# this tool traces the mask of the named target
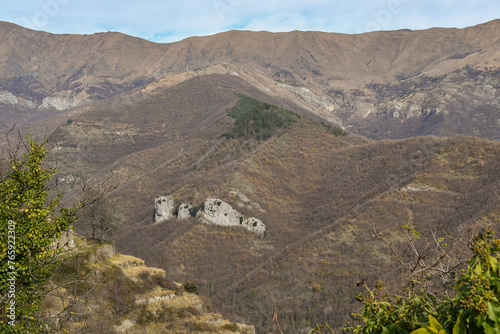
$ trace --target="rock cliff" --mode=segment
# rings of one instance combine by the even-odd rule
[[[240,226],[260,236],[264,236],[266,232],[266,227],[260,219],[252,217],[246,217],[238,211],[232,208],[232,206],[218,198],[207,198],[203,204],[202,208],[196,213],[196,217],[202,222],[221,226]],[[174,212],[176,211],[178,220],[192,216],[193,206],[189,204],[183,203],[175,210],[175,201],[169,196],[160,196],[155,199],[155,224],[169,219],[175,216]]]
[[[251,217],[247,218],[242,214],[234,209],[228,204],[221,200],[216,198],[208,198],[205,202],[202,210],[198,211],[197,216],[200,220],[204,222],[222,226],[241,226],[254,233],[263,237],[267,228],[259,219]]]
[[[187,218],[191,216],[191,211],[193,207],[192,205],[184,203],[182,203],[178,208],[178,212],[177,216],[180,220],[181,219]]]
[[[63,110],[71,108],[76,107],[82,104],[82,101],[74,97],[47,97],[45,98],[44,98],[40,107],[41,109],[45,109],[54,108],[58,110]]]
[[[11,93],[7,91],[3,92],[0,92],[0,103],[15,105],[18,104],[18,100],[16,96]]]
[[[174,201],[171,197],[165,196],[160,196],[156,198],[155,199],[155,223],[157,223],[170,219],[174,214],[173,215],[174,209]]]
[[[73,227],[69,227],[66,231],[62,232],[58,239],[51,244],[51,248],[56,249],[61,249],[65,251],[73,249],[76,247],[75,240],[74,241],[75,233]]]

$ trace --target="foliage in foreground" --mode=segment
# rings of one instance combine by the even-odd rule
[[[46,281],[57,264],[55,257],[57,250],[50,246],[76,219],[76,208],[58,207],[62,196],[51,197],[48,184],[55,173],[55,169],[44,169],[41,164],[48,153],[43,142],[39,144],[27,136],[26,152],[20,160],[17,156],[18,148],[9,152],[0,182],[0,236],[1,240],[0,257],[0,294],[1,300],[0,329],[1,333],[37,333],[45,331],[45,327],[36,320],[42,295],[38,290]]]
[[[357,298],[364,303],[362,314],[357,315],[365,324],[345,329],[356,333],[412,333],[416,334],[435,333],[451,333],[455,334],[478,333],[484,333],[491,334],[500,332],[500,287],[498,258],[500,254],[500,239],[496,239],[492,230],[488,229],[473,238],[471,248],[473,255],[470,259],[466,270],[461,273],[454,285],[449,297],[440,301],[427,291],[424,284],[418,290],[410,288],[407,297],[398,296],[378,298],[377,293],[381,287],[379,283],[374,291],[368,289],[367,293],[358,295]]]

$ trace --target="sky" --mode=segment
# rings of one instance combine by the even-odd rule
[[[461,28],[478,24],[500,18],[500,1],[496,0],[352,0],[348,1],[332,0],[251,0],[140,0],[26,0],[14,1],[0,0],[0,21],[7,21],[32,29],[56,33],[92,34],[97,32],[116,31],[157,42],[174,42],[192,36],[204,36],[235,29],[258,31],[265,30],[275,32],[298,30],[309,31],[322,31],[353,34],[381,30],[412,29],[416,30],[434,27],[454,27]]]

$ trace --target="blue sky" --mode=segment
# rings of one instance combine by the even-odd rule
[[[376,30],[415,29],[424,29],[432,27],[456,27],[460,28],[486,22],[500,17],[500,0],[353,0],[349,1],[331,0],[290,0],[286,1],[270,0],[179,0],[175,1],[149,0],[30,0],[12,1],[0,0],[0,21],[9,21],[33,29],[57,33],[70,33],[87,34],[106,31],[118,31],[157,42],[174,42],[187,37],[208,35],[233,29],[261,31],[265,30],[269,31],[314,30],[344,33],[358,33]]]

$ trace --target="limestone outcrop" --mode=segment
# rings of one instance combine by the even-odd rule
[[[171,197],[167,196],[160,196],[156,198],[155,199],[155,223],[157,223],[170,219],[173,215],[174,217],[173,211],[174,213],[174,201]]]
[[[242,226],[248,230],[255,233],[256,234],[261,236],[265,236],[264,235],[266,231],[266,227],[259,218],[250,217],[248,218],[244,218],[243,223],[242,221]]]
[[[105,328],[107,333],[208,333],[255,334],[255,327],[243,324],[235,323],[223,318],[219,313],[212,312],[195,293],[188,293],[182,284],[167,280],[165,270],[146,266],[144,260],[132,256],[115,253],[113,243],[103,243],[90,239],[86,240],[75,234],[73,250],[64,254],[64,261],[72,265],[64,267],[64,275],[59,275],[59,279],[50,281],[48,285],[54,293],[44,294],[42,313],[45,319],[49,319],[48,326],[53,329],[60,327],[66,328],[68,333],[84,333],[88,325],[94,321],[99,321],[99,328]],[[99,283],[99,290],[91,286],[85,289],[77,288],[81,286],[81,279],[74,280],[76,276]],[[72,300],[79,311],[77,317],[59,300]],[[120,290],[124,299],[115,299],[117,286]],[[169,317],[165,314],[181,314],[181,317]],[[79,274],[80,270],[85,270],[84,276]],[[115,314],[117,309],[121,310],[120,315]]]
[[[191,211],[193,207],[192,205],[184,203],[182,203],[178,208],[178,212],[177,216],[180,220],[181,219],[187,218],[191,216]]]
[[[252,217],[247,218],[242,214],[234,209],[228,203],[216,198],[208,198],[204,203],[203,209],[198,211],[197,216],[200,220],[204,222],[222,226],[241,226],[258,235],[263,236],[266,230],[266,226],[259,219]]]
[[[3,92],[0,92],[0,103],[15,105],[18,104],[18,100],[16,96],[11,93],[7,91]]]
[[[55,96],[57,97],[48,97],[44,98],[40,107],[41,109],[45,109],[54,108],[58,110],[63,110],[71,108],[76,107],[82,104],[82,101],[74,97],[59,97]]]
[[[222,226],[240,226],[260,236],[264,236],[266,231],[266,227],[259,218],[251,217],[245,217],[243,214],[232,208],[232,206],[218,198],[209,198],[205,200],[202,208],[196,212],[196,216],[201,222]],[[193,206],[189,204],[183,203],[178,206],[176,211],[174,200],[171,196],[160,196],[155,199],[155,224],[175,217],[175,212],[177,212],[177,218],[181,219],[192,217]]]
[[[392,105],[392,117],[396,118],[409,119],[409,118],[426,116],[443,113],[444,114],[448,114],[448,112],[445,108],[445,105],[439,103],[434,107],[424,107],[424,101],[418,98],[415,98],[415,102],[413,104],[411,101],[407,102],[397,102]]]

